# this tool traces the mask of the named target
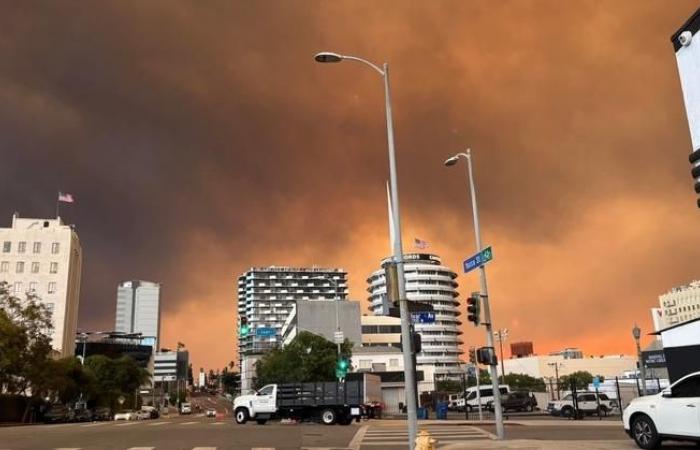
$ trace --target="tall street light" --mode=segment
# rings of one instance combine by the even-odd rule
[[[338,63],[344,60],[356,61],[362,63],[376,71],[382,77],[384,86],[387,135],[389,159],[392,212],[390,219],[394,225],[393,248],[393,259],[397,267],[401,324],[402,348],[405,372],[405,387],[407,408],[409,449],[414,447],[417,431],[417,412],[416,383],[414,373],[412,341],[410,331],[410,317],[408,309],[405,286],[399,203],[392,113],[389,74],[389,67],[387,63],[380,67],[362,58],[329,52],[322,52],[315,55],[315,60],[320,63]]]
[[[646,397],[646,376],[645,365],[644,367],[642,356],[640,344],[641,331],[636,322],[632,330],[632,333],[636,343],[638,364],[639,365],[640,375],[642,379],[641,387],[642,395]]]
[[[482,248],[475,186],[472,167],[472,162],[469,148],[466,153],[460,153],[449,158],[443,163],[447,166],[453,166],[462,158],[466,159],[467,163],[467,174],[470,190],[473,215],[476,249],[477,253],[481,252]],[[494,349],[494,342],[493,329],[490,310],[485,265],[479,266],[480,276],[480,296],[482,300],[484,315],[484,325],[486,329],[487,346]],[[497,439],[501,440],[505,438],[501,400],[497,370],[497,365],[489,365],[492,384],[494,400],[493,404],[496,422]]]

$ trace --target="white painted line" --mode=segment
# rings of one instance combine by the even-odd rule
[[[131,426],[136,425],[139,423],[135,421],[133,422],[127,422],[119,424],[114,425],[117,426],[121,426],[119,427],[127,426]]]
[[[366,432],[370,427],[367,425],[362,425],[358,430],[351,441],[348,445],[348,447],[354,450],[359,450]]]
[[[179,424],[182,425],[190,425],[195,424],[200,422],[193,421],[191,422],[186,422]]]
[[[93,427],[106,425],[110,422],[97,422],[95,423],[79,425],[82,427]]]
[[[164,422],[157,422],[148,424],[148,426],[159,426],[168,424],[171,422],[162,421]]]
[[[214,422],[212,423],[211,424],[211,425],[215,425],[215,426],[219,425],[223,425],[226,423],[224,422]]]
[[[191,450],[217,450],[217,447],[195,447]]]
[[[54,450],[81,450],[81,448],[54,448]]]
[[[132,447],[128,449],[126,450],[153,450],[156,448],[154,447]]]

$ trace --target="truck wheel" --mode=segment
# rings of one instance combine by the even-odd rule
[[[236,410],[235,415],[235,420],[237,424],[244,424],[248,421],[249,417],[248,410],[244,408],[240,408]]]
[[[632,420],[631,429],[633,438],[638,446],[643,449],[656,449],[660,443],[660,438],[653,422],[647,415],[639,415]]]
[[[321,414],[321,420],[323,424],[328,425],[332,425],[336,422],[337,416],[336,412],[332,409],[324,409]]]
[[[256,419],[257,424],[260,425],[265,425],[267,421],[267,419]]]

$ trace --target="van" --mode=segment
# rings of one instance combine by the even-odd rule
[[[191,414],[192,412],[191,404],[187,402],[183,402],[182,404],[181,402],[180,413],[181,414]]]
[[[479,401],[483,409],[489,402],[493,402],[493,390],[491,385],[479,387],[479,395],[477,395],[477,387],[471,387],[466,390],[466,401],[467,409],[470,411],[478,409]],[[500,385],[499,389],[501,396],[511,392],[509,385]]]

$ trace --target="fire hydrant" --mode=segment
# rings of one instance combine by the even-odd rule
[[[422,430],[416,438],[415,444],[415,450],[434,450],[436,449],[435,445],[438,441],[432,437],[428,431]]]

